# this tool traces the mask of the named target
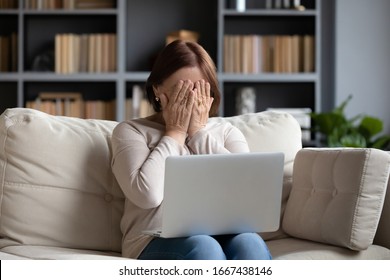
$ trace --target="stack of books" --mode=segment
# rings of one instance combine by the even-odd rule
[[[42,10],[51,9],[98,9],[115,8],[115,0],[25,0],[25,8],[28,9]],[[13,1],[16,2],[18,1]]]
[[[115,108],[116,104],[115,100],[86,100],[85,103],[85,114],[84,118],[89,119],[100,119],[111,120],[115,120],[116,116],[115,115]]]
[[[84,117],[84,106],[81,93],[73,92],[63,92],[59,93],[55,92],[41,92],[35,100],[26,102],[26,107],[38,110],[54,115],[77,117],[81,118]]]
[[[65,74],[85,72],[93,73],[98,72],[112,72],[116,71],[117,63],[117,45],[116,34],[107,33],[103,34],[57,34],[55,37],[55,72],[61,74]]]
[[[315,72],[315,37],[312,35],[267,35],[263,36],[259,35],[224,35],[224,71],[230,73],[259,73],[263,72],[284,73]]]
[[[0,9],[17,9],[18,7],[18,2],[20,1],[16,0],[0,0]]]
[[[81,92],[41,92],[35,100],[29,101],[26,102],[26,108],[30,108],[42,111],[49,114],[60,116],[63,116],[92,119],[98,119],[115,120],[115,100],[83,100]]]

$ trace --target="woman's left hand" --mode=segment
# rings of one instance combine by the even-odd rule
[[[188,130],[188,136],[191,137],[196,133],[202,128],[206,126],[209,116],[209,112],[214,98],[210,96],[210,84],[204,80],[200,80],[195,83],[195,101],[192,109],[192,113]]]

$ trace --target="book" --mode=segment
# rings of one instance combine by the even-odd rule
[[[113,100],[86,100],[85,103],[85,118],[88,119],[99,119],[114,120],[115,118],[115,101]]]
[[[263,72],[280,73],[288,73],[311,72],[315,71],[315,37],[312,35],[232,35],[226,34],[223,39],[223,46],[224,52],[223,59],[223,68],[226,73],[259,73]]]
[[[61,74],[67,74],[85,72],[95,73],[96,72],[112,72],[116,70],[117,60],[117,45],[116,34],[106,33],[101,34],[56,34],[54,39],[55,43],[55,72]]]
[[[82,34],[81,36],[80,34],[80,52],[79,71],[82,72],[88,72],[88,64],[89,46],[89,42],[88,37],[90,36],[86,34]]]
[[[223,65],[224,72],[230,73],[233,72],[233,60],[232,62],[233,55],[232,36],[230,35],[225,35],[224,38],[224,47],[223,52],[224,56]]]
[[[113,0],[76,0],[74,5],[76,9],[95,9],[114,8],[115,6],[115,1]]]
[[[297,73],[300,72],[300,50],[299,52],[300,47],[299,45],[300,41],[300,37],[298,35],[295,35],[291,36],[291,63],[292,71],[293,73]]]
[[[18,36],[15,32],[11,34],[11,69],[9,69],[13,72],[17,72],[18,66]]]
[[[62,51],[62,35],[58,34],[56,34],[55,37],[55,72],[59,74],[60,73],[62,73],[62,61],[61,57]]]
[[[109,34],[109,58],[109,72],[115,72],[117,67],[117,44],[116,39],[117,39],[115,34]]]
[[[16,0],[0,0],[0,9],[17,9],[18,7],[18,2],[20,1]]]
[[[84,116],[84,106],[82,97],[81,93],[77,92],[40,92],[35,100],[31,100],[26,102],[26,107],[31,108],[45,112],[49,114],[64,116],[83,118]]]
[[[63,9],[105,9],[114,8],[116,3],[115,0],[25,0],[25,8],[28,9],[40,10]],[[0,0],[0,10],[4,4],[1,4],[4,2],[5,4],[10,3],[14,4],[18,0]],[[11,8],[18,8],[16,7],[10,7]]]
[[[304,58],[303,63],[303,72],[314,72],[315,70],[315,47],[314,36],[310,35],[305,35],[303,38],[303,54]]]

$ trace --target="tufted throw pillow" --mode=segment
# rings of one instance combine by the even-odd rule
[[[381,150],[352,148],[332,149],[318,148],[320,149],[302,149],[297,155],[294,163],[293,184],[289,199],[287,203],[283,223],[283,230],[292,236],[304,239],[346,247],[355,250],[363,250],[372,244],[381,214],[389,176],[390,162],[390,155]]]
[[[120,252],[122,235],[120,229],[120,221],[123,211],[124,197],[111,171],[111,132],[117,123],[112,121],[92,120],[54,116],[30,109],[16,108],[6,110],[0,117],[0,238],[21,244],[112,251]]]

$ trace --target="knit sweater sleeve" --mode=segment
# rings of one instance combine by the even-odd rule
[[[150,148],[147,138],[151,136],[147,134],[148,126],[141,129],[132,125],[131,122],[122,122],[114,129],[112,139],[112,170],[126,198],[139,207],[143,209],[149,209],[157,207],[161,204],[163,198],[165,159],[171,155],[182,155],[188,152],[174,140],[166,135],[160,138],[155,147]]]
[[[231,125],[226,123],[227,124],[216,124],[207,126],[196,133],[192,138],[187,140],[187,145],[193,154],[210,154],[233,153],[238,153],[249,152],[249,148],[246,140],[244,136],[240,130],[235,127]]]

